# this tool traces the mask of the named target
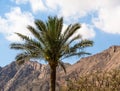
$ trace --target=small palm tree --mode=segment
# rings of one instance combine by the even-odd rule
[[[77,23],[73,25],[69,25],[66,30],[62,34],[63,22],[63,18],[53,17],[48,17],[48,21],[46,22],[41,21],[43,20],[36,20],[35,22],[36,28],[29,26],[27,27],[29,31],[33,34],[34,38],[31,38],[22,34],[18,33],[16,33],[18,36],[24,40],[24,43],[13,43],[10,45],[12,49],[22,50],[22,53],[21,53],[16,56],[16,60],[19,64],[23,64],[26,60],[27,58],[27,60],[31,58],[39,58],[44,60],[49,64],[51,72],[50,77],[50,78],[51,86],[50,84],[51,91],[55,91],[56,79],[56,67],[60,65],[64,70],[66,72],[64,64],[62,61],[63,59],[74,56],[80,56],[84,54],[90,54],[85,52],[82,49],[86,47],[92,46],[93,45],[93,41],[87,40],[81,40],[81,36],[80,35],[74,36],[73,35],[81,26]]]

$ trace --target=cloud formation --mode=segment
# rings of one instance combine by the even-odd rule
[[[120,6],[115,6],[111,7],[101,8],[98,12],[98,16],[99,17],[93,18],[93,22],[95,26],[96,27],[101,30],[107,33],[116,34],[120,34],[120,22],[119,24],[120,20]]]
[[[55,13],[59,16],[63,16],[66,21],[67,19],[68,23],[80,22],[79,21],[79,20],[86,17],[87,16],[91,15],[93,16],[91,20],[90,21],[89,20],[90,24],[88,24],[85,22],[82,23],[82,26],[81,31],[80,31],[76,33],[80,33],[84,38],[93,38],[95,37],[95,33],[94,28],[98,28],[98,29],[107,33],[116,34],[120,34],[120,29],[119,25],[120,17],[120,1],[118,0],[103,0],[105,1],[99,0],[60,0],[21,0],[13,0],[11,1],[15,2],[20,5],[23,4],[30,4],[32,11],[32,13],[25,11],[23,13],[19,7],[12,8],[10,12],[6,13],[4,17],[0,17],[0,24],[1,24],[0,28],[0,32],[4,33],[7,37],[6,38],[11,41],[15,41],[16,39],[16,35],[13,34],[13,32],[18,32],[28,34],[28,33],[26,30],[26,26],[29,25],[33,25],[34,18],[32,14],[33,13],[42,12],[40,11],[49,12],[57,12]]]
[[[35,13],[41,11],[45,11],[47,9],[45,5],[42,0],[12,0],[14,2],[15,1],[17,5],[18,4],[21,5],[19,4],[24,4],[29,3],[34,14]]]
[[[75,21],[83,17],[84,17],[89,14],[93,14],[90,12],[95,12],[99,15],[97,17],[93,17],[92,21],[91,21],[94,25],[96,27],[105,32],[113,34],[118,34],[116,33],[120,34],[120,29],[119,25],[120,17],[119,18],[120,14],[120,1],[118,0],[103,0],[105,1],[99,0],[91,0],[93,1],[89,0],[48,0],[44,1],[44,4],[42,0],[36,0],[32,2],[32,0],[14,0],[16,1],[23,2],[25,3],[26,1],[30,3],[32,7],[33,12],[37,11],[39,12],[41,10],[46,10],[47,8],[47,11],[53,10],[53,11],[57,9],[58,9],[58,15],[63,16],[68,20],[73,20],[71,21],[75,20]],[[40,7],[37,7],[38,5]],[[34,7],[35,5],[36,7]]]
[[[83,39],[85,39],[94,38],[95,36],[95,32],[92,26],[84,23],[82,24],[81,25],[81,30],[80,28],[78,32],[77,33],[77,34],[81,34]]]
[[[71,20],[77,20],[82,18],[83,17],[84,17],[89,14],[92,14],[92,12],[96,12],[97,16],[96,17],[92,17],[92,19],[91,23],[93,23],[94,27],[95,27],[107,33],[116,34],[120,34],[120,29],[119,25],[120,25],[119,23],[120,19],[120,1],[118,0],[104,0],[106,1],[98,0],[83,0],[85,1],[81,0],[56,0],[58,1],[54,0],[46,0],[48,7],[55,8],[58,6],[60,7],[59,15],[61,15],[65,17],[66,19]],[[54,5],[55,3],[55,7]],[[93,34],[94,36],[94,33]]]
[[[22,12],[20,8],[18,7],[14,7],[16,8],[12,8],[10,12],[6,13],[4,18],[2,17],[0,17],[0,32],[4,34],[6,36],[7,40],[12,41],[19,41],[20,40],[14,33],[16,32],[21,33],[26,35],[30,35],[29,31],[28,33],[26,26],[27,28],[27,25],[34,25],[34,17],[30,14],[32,13],[26,12]]]

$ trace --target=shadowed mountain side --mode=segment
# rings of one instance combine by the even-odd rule
[[[24,65],[23,64],[20,68],[15,62],[11,63],[11,64],[4,67],[0,70],[0,91],[49,91],[49,78],[50,70],[48,65],[39,64],[38,62],[29,62]],[[76,63],[72,65],[68,64],[66,64],[67,73],[66,75],[60,67],[57,68],[57,91],[60,91],[60,86],[65,86],[67,78],[68,79],[76,79],[82,74],[89,73],[98,70],[105,71],[109,71],[113,69],[116,69],[120,67],[120,46],[113,46],[102,52],[89,57],[83,58],[79,61]]]
[[[3,88],[8,81],[13,78],[16,73],[17,72],[19,67],[17,66],[15,62],[12,62],[11,64],[4,67],[0,70],[0,90],[1,91],[1,89],[3,89]],[[2,91],[3,91],[3,90],[2,90]]]

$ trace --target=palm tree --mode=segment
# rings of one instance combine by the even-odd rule
[[[16,56],[16,61],[20,64],[21,64],[25,63],[28,59],[35,58],[39,58],[44,60],[49,64],[51,72],[50,76],[50,80],[51,86],[50,84],[51,91],[55,91],[56,79],[56,67],[60,65],[64,70],[66,73],[66,70],[63,62],[62,61],[63,59],[74,56],[80,56],[84,54],[90,54],[85,52],[82,50],[86,47],[92,46],[93,45],[93,41],[87,40],[82,40],[80,35],[74,36],[72,35],[81,27],[78,23],[71,25],[69,25],[65,31],[64,30],[64,34],[62,31],[63,25],[63,17],[59,18],[55,16],[56,17],[50,17],[49,15],[47,23],[41,20],[35,20],[35,23],[36,27],[29,26],[27,27],[29,31],[33,34],[34,38],[31,38],[22,34],[18,33],[16,33],[18,36],[24,40],[24,43],[13,43],[10,45],[12,49],[22,50],[22,52]]]

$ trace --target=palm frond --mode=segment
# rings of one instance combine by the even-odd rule
[[[65,66],[63,62],[59,60],[58,63],[63,69],[66,74],[66,70]]]
[[[29,56],[28,53],[24,52],[25,53],[21,53],[17,55],[15,59],[17,60],[21,60],[24,59]]]
[[[68,28],[70,29],[65,31],[69,31],[65,34],[64,38],[64,42],[67,42],[68,40],[68,38],[69,40],[71,36],[81,27],[80,24],[76,23],[77,24],[72,25],[71,28]]]
[[[82,46],[80,47],[85,47],[83,48],[93,46],[93,44],[94,42],[90,40],[84,39],[86,40],[82,40],[80,45]]]
[[[62,17],[54,23],[56,23],[56,25],[57,37],[57,39],[59,39],[62,31],[63,25],[63,17]]]
[[[40,30],[39,32],[34,28],[32,26],[28,25],[27,28],[34,36],[36,38],[39,40],[40,36]]]
[[[10,46],[11,49],[22,50],[24,50],[25,46],[24,44],[16,43],[12,43]]]
[[[35,20],[35,24],[37,27],[39,31],[46,32],[47,31],[46,26],[46,24],[41,20]]]
[[[68,42],[69,44],[69,45],[77,40],[81,39],[83,37],[80,35],[78,35],[74,37]]]
[[[72,49],[84,49],[82,48],[93,46],[93,41],[87,40],[82,40],[82,41],[73,45],[74,46],[70,48]]]
[[[86,55],[84,54],[89,55],[91,54],[83,51],[85,50],[82,50],[86,47],[89,47],[93,45],[93,41],[87,40],[83,40],[78,43],[76,42],[74,45],[73,43],[71,47],[69,42],[68,46],[69,45],[70,46],[63,47],[61,54],[61,58],[63,56],[64,59],[69,57],[72,56],[70,57],[75,56]],[[75,38],[74,36],[73,40]],[[70,40],[70,42],[71,42],[71,41]]]
[[[65,53],[62,59],[62,60],[67,58],[76,56],[80,57],[84,55],[91,55],[91,53],[83,52],[85,51],[79,51],[81,52],[71,53],[65,55]]]
[[[69,26],[68,24],[68,26],[64,32],[63,36],[64,35],[65,38],[66,34],[67,36],[72,25],[71,23]]]
[[[24,64],[26,60],[27,58],[28,60],[29,54],[27,52],[23,52],[23,53],[18,54],[15,59],[16,59],[17,63],[20,65]]]

